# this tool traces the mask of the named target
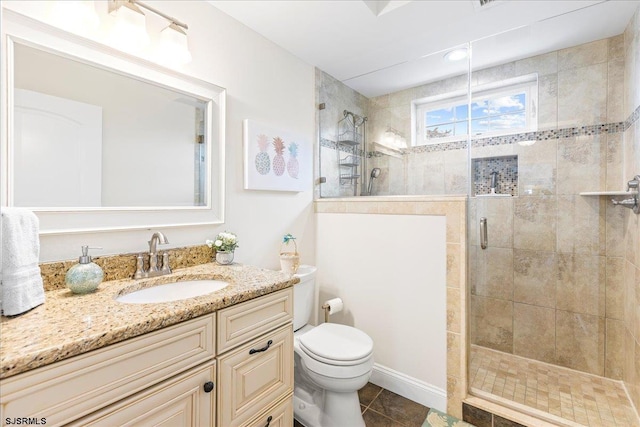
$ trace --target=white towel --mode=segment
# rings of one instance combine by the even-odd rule
[[[39,222],[34,213],[26,209],[2,207],[1,216],[2,261],[0,271],[1,297],[0,306],[4,315],[9,316],[20,314],[44,303],[45,298],[43,284],[39,266]]]

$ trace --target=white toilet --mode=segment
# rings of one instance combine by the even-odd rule
[[[307,324],[312,314],[315,292],[315,279],[316,267],[301,265],[296,275],[302,281],[294,286],[294,361],[295,365],[294,412],[295,418],[306,427],[364,427],[357,391],[367,383],[370,377],[373,365],[373,341],[368,335],[358,329],[345,325],[325,323],[315,327]]]

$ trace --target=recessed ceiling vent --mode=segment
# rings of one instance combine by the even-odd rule
[[[485,10],[492,7],[504,2],[504,0],[471,0],[472,3],[476,11]]]

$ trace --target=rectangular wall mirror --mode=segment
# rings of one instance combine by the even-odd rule
[[[218,223],[223,221],[224,89],[122,53],[108,47],[36,22],[10,11],[5,11],[2,37],[7,91],[3,98],[3,144],[2,205],[30,208],[40,217],[42,233],[74,232]]]

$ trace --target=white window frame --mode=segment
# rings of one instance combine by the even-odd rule
[[[462,135],[455,135],[447,137],[426,139],[426,127],[424,118],[427,111],[462,105],[469,106],[474,102],[490,97],[505,96],[525,92],[526,105],[525,110],[525,126],[523,127],[471,135],[474,139],[502,135],[508,135],[536,131],[538,119],[538,77],[536,73],[524,76],[500,81],[495,83],[482,85],[471,89],[472,93],[471,101],[469,102],[466,91],[458,91],[436,96],[418,99],[411,102],[412,122],[412,146],[432,145],[450,142],[465,141],[469,136],[469,129],[472,121],[470,107],[466,121],[467,125],[467,133]]]

